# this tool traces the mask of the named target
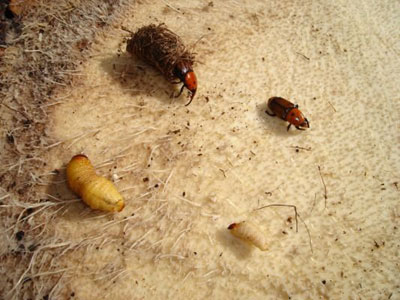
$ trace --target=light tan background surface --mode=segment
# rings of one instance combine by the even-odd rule
[[[111,20],[89,44],[82,64],[70,71],[73,79],[46,103],[46,133],[49,141],[40,157],[48,164],[31,175],[41,177],[42,189],[38,189],[38,206],[21,244],[38,245],[13,276],[8,265],[7,297],[50,295],[52,299],[229,299],[400,299],[399,260],[400,203],[397,183],[400,179],[399,114],[399,52],[399,3],[395,1],[234,1],[171,1],[135,1],[116,12]],[[129,34],[121,29],[121,25],[133,31],[144,25],[163,22],[197,52],[195,69],[199,84],[198,92],[192,104],[185,108],[186,95],[172,100],[169,95],[179,87],[168,84],[155,70],[125,53],[125,41]],[[101,174],[113,180],[127,201],[122,213],[108,214],[92,211],[79,201],[66,187],[64,171],[66,163],[76,153],[87,154]],[[293,129],[286,133],[286,122],[265,115],[266,102],[270,96],[281,96],[297,103],[310,122],[311,128],[303,132]],[[269,251],[263,252],[232,237],[226,228],[230,223],[251,219],[268,239]],[[257,207],[275,203],[295,205],[303,221],[296,233],[294,211],[286,206],[254,211]],[[11,239],[23,222],[18,222],[4,236]],[[18,245],[12,241],[2,255],[10,263],[7,252]]]

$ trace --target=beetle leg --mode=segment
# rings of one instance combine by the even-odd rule
[[[264,112],[270,116],[276,116],[276,114],[272,113],[271,113],[267,110]]]
[[[178,98],[182,93],[184,89],[185,85],[183,85],[180,90],[180,92],[176,95],[173,96],[176,98]]]
[[[170,83],[172,84],[177,84],[181,83],[180,79],[179,81],[173,82]]]
[[[309,122],[307,118],[305,118],[305,122],[307,123],[307,127],[310,128]]]
[[[287,130],[288,132],[292,124],[290,122],[289,125],[287,126]]]
[[[298,126],[294,126],[297,128],[295,129],[302,130],[304,131],[305,129]]]

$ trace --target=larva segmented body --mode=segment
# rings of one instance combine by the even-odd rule
[[[124,200],[112,182],[105,178],[97,175],[92,164],[85,155],[80,154],[74,156],[68,164],[67,167],[67,181],[71,190],[81,197],[84,202],[93,209],[112,212],[121,211],[124,207]]]
[[[264,236],[260,230],[253,224],[249,222],[245,221],[241,221],[243,222],[236,223],[232,223],[232,224],[228,226],[228,228],[232,234],[240,239],[249,243],[255,246],[261,250],[264,251],[268,250],[267,249],[267,243]]]

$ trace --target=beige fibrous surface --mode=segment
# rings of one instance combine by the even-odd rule
[[[399,3],[394,1],[244,1],[78,1],[39,1],[20,21],[20,27],[9,26],[5,50],[1,55],[1,191],[0,298],[9,299],[228,299],[400,299],[399,265],[400,181],[400,120]],[[126,53],[127,28],[132,31],[152,23],[163,23],[178,35],[196,55],[195,71],[199,82],[196,96],[188,108],[186,90],[179,99],[169,97],[181,87],[169,83],[154,69]],[[89,156],[99,174],[112,180],[126,201],[121,213],[107,213],[91,210],[66,187],[65,168],[72,156],[79,153]],[[267,99],[278,95],[296,103],[310,122],[310,130],[286,132],[286,122],[265,115]],[[232,236],[227,226],[247,220],[252,221],[264,236],[269,250],[264,252]],[[295,205],[301,221],[297,231],[292,207],[278,206],[256,209],[271,204]]]

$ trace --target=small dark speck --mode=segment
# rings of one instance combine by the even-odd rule
[[[159,184],[155,184],[154,187],[157,188],[159,187]]]
[[[210,27],[207,28],[210,32],[211,28]]]
[[[398,182],[394,182],[393,184],[396,188],[398,191]]]
[[[44,297],[43,295],[43,300],[48,300],[49,299],[49,295],[45,295]]]
[[[194,252],[194,255],[197,255],[197,252]]]
[[[182,194],[183,197],[185,197],[186,193],[185,194],[185,190]]]
[[[220,257],[224,254],[221,252],[219,256]]]
[[[147,178],[146,176],[144,179],[143,177],[143,182],[148,182],[149,180],[148,176]]]
[[[20,231],[16,233],[16,238],[19,242],[20,241],[23,239],[24,235],[24,231]]]
[[[8,143],[13,144],[14,142],[14,137],[11,133],[7,133],[6,135],[7,141]]]
[[[324,284],[326,284],[326,280],[322,280],[322,282],[321,280],[322,284],[326,285]]]
[[[37,248],[39,245],[37,244],[33,244],[29,246],[28,249],[30,252],[34,252]]]
[[[72,297],[76,296],[75,295],[75,293],[73,292],[69,295]]]
[[[265,61],[265,59],[266,58],[262,57],[262,61]]]

